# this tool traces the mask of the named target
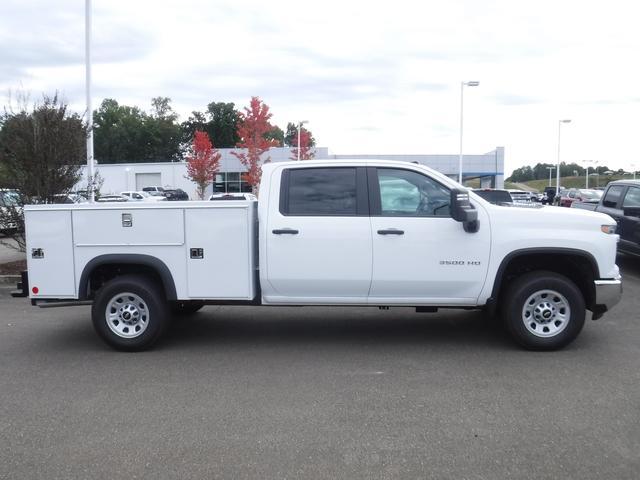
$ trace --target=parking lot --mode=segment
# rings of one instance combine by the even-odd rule
[[[87,307],[36,309],[27,300],[10,298],[8,286],[0,289],[0,478],[504,478],[638,478],[640,461],[640,260],[620,257],[626,288],[622,303],[598,322],[588,322],[578,340],[563,351],[547,353],[526,352],[516,347],[477,312],[445,311],[435,314],[417,314],[405,308],[390,309],[208,307],[191,318],[176,318],[167,337],[153,351],[134,354],[117,353],[104,346],[93,332]]]

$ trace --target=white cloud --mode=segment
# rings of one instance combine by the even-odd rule
[[[458,148],[459,96],[460,80],[481,80],[480,87],[465,90],[465,152],[482,153],[502,144],[506,147],[507,171],[523,164],[556,160],[558,118],[569,117],[574,123],[563,127],[563,160],[572,161],[595,159],[616,169],[640,162],[635,127],[640,101],[640,74],[635,57],[640,49],[640,36],[636,24],[638,9],[633,1],[545,1],[529,2],[497,1],[325,1],[321,2],[232,0],[164,2],[116,0],[94,3],[94,103],[106,97],[147,108],[152,96],[170,96],[184,119],[193,110],[203,110],[210,101],[232,101],[243,107],[252,95],[260,95],[271,107],[276,122],[284,127],[287,121],[306,119],[320,144],[340,153],[456,153]],[[76,109],[83,111],[84,70],[83,1],[58,1],[54,9],[44,0],[5,1],[0,22],[0,89],[23,87],[37,93],[61,90]]]

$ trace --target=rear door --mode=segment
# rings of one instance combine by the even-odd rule
[[[479,232],[471,234],[464,231],[462,224],[452,219],[449,211],[450,197],[449,188],[423,173],[408,169],[396,168],[373,168],[369,169],[369,182],[373,251],[373,269],[369,303],[380,304],[432,304],[471,305],[475,303],[485,281],[490,250],[491,231],[486,212],[481,208],[477,209],[480,226]]]
[[[372,263],[372,244],[367,195],[366,172],[364,167],[333,167],[318,167],[290,168],[282,170],[278,189],[276,181],[272,185],[271,198],[279,198],[279,205],[270,206],[266,232],[266,271],[261,273],[268,284],[263,286],[263,296],[268,303],[365,303],[371,282]],[[264,257],[261,261],[261,270],[265,264]]]

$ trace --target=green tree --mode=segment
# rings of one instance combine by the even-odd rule
[[[179,147],[181,139],[181,129],[177,121],[177,115],[172,109],[169,97],[154,97],[152,101],[152,109],[149,115],[137,107],[121,105],[114,99],[105,99],[94,114],[94,157],[101,163],[140,162],[152,162],[176,160],[179,156]]]
[[[6,184],[19,192],[19,204],[2,211],[0,223],[5,224],[17,223],[18,227],[15,237],[21,249],[24,250],[24,222],[20,206],[32,202],[51,202],[56,194],[68,193],[79,180],[81,173],[81,165],[86,161],[86,129],[80,116],[74,113],[69,113],[66,103],[56,95],[52,96],[44,96],[42,101],[29,109],[24,105],[18,112],[5,110],[0,123],[0,161]]]
[[[293,147],[297,145],[298,125],[297,123],[288,122],[286,131],[284,139],[284,145],[289,147]],[[316,143],[315,139],[310,131],[309,147],[315,147]]]
[[[107,98],[103,100],[99,108],[94,114],[94,157],[101,163],[137,162],[144,161],[146,147],[145,119],[146,115],[137,107],[132,107],[121,105],[114,99]]]
[[[238,125],[240,117],[234,103],[212,102],[208,104],[206,112],[194,111],[186,121],[181,124],[182,136],[182,141],[189,144],[197,131],[205,131],[214,145],[218,148],[232,148],[238,143],[239,139],[237,132]]]
[[[276,147],[284,147],[284,131],[280,128],[278,126],[274,126],[272,130],[265,135],[265,139],[274,141]]]
[[[147,148],[144,157],[146,161],[170,161],[179,159],[179,149],[181,141],[181,127],[177,122],[178,116],[172,109],[170,104],[171,99],[167,97],[156,97],[152,99],[152,113],[144,117],[144,134]]]

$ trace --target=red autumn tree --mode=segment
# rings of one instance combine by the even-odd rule
[[[187,178],[196,183],[196,192],[200,199],[203,200],[205,191],[208,185],[212,183],[218,170],[221,156],[213,146],[207,133],[202,131],[196,130],[194,135],[190,153],[186,156],[187,164]]]
[[[291,160],[298,160],[298,147],[300,150],[300,160],[305,160],[314,159],[315,153],[312,149],[312,134],[303,127],[300,130],[299,139],[300,137],[300,145],[298,145],[298,135],[294,136],[292,144],[296,147],[291,150]]]
[[[265,153],[272,147],[277,145],[277,140],[273,139],[268,139],[268,135],[274,128],[269,122],[272,115],[269,111],[269,107],[258,98],[254,96],[251,99],[249,108],[245,107],[243,112],[240,113],[240,120],[238,126],[238,135],[240,140],[235,146],[245,150],[240,152],[231,152],[232,155],[236,156],[247,169],[246,176],[247,181],[252,188],[253,193],[257,193],[257,189],[259,184],[262,172],[261,165],[261,155]],[[265,164],[270,161],[270,156],[263,160]]]

